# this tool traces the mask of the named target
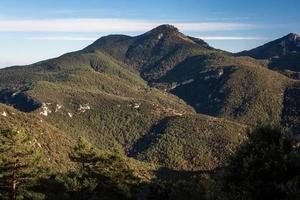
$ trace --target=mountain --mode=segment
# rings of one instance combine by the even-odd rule
[[[278,70],[289,76],[293,78],[299,79],[300,65],[300,36],[294,33],[291,33],[279,39],[270,42],[261,46],[248,51],[244,51],[237,54],[239,56],[249,56],[258,59],[268,59],[270,63],[269,62],[269,67],[272,69]]]
[[[267,62],[241,57],[235,57],[229,53],[212,48],[204,41],[186,36],[178,31],[175,27],[168,25],[162,25],[142,35],[136,37],[120,36],[110,36],[101,38],[90,46],[85,49],[86,52],[104,52],[130,67],[128,68],[139,74],[149,85],[169,92],[177,96],[182,99],[194,108],[197,112],[218,117],[222,117],[251,125],[272,123],[279,124],[282,107],[282,97],[286,84],[290,83],[286,77],[267,69]],[[274,83],[274,79],[278,80]]]
[[[34,133],[37,140],[45,142],[49,152],[58,152],[52,154],[48,153],[53,166],[61,166],[68,161],[66,152],[69,145],[80,136],[84,136],[99,149],[108,150],[116,149],[133,158],[175,169],[196,170],[211,170],[224,166],[239,144],[245,140],[247,129],[260,125],[270,124],[279,126],[298,127],[297,109],[298,103],[288,90],[294,86],[295,81],[275,71],[268,69],[268,62],[246,57],[238,57],[227,52],[212,48],[203,40],[187,36],[171,25],[162,25],[140,36],[111,35],[101,38],[82,50],[66,54],[56,58],[43,61],[27,66],[16,66],[0,70],[0,104],[0,113],[7,113],[0,116],[7,121],[0,124],[2,129],[8,123],[10,127],[21,126]],[[63,139],[53,146],[53,137]],[[44,129],[49,131],[43,135]],[[59,147],[64,145],[65,149]]]
[[[243,56],[249,56],[258,59],[269,59],[284,56],[288,54],[296,53],[300,52],[300,36],[294,33],[291,33],[281,38],[275,40],[263,45],[248,51],[244,51],[237,54]]]

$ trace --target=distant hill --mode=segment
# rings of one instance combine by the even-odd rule
[[[10,67],[0,70],[0,103],[7,104],[0,107],[0,113],[13,108],[18,115],[9,114],[1,117],[7,121],[0,126],[2,129],[8,121],[11,126],[22,126],[37,135],[45,128],[56,138],[66,138],[66,142],[58,141],[57,146],[51,147],[52,139],[39,138],[51,149],[60,154],[60,145],[69,144],[81,134],[100,149],[109,150],[117,149],[136,159],[165,166],[171,168],[197,170],[210,170],[223,166],[239,144],[244,140],[247,128],[269,124],[280,126],[297,127],[297,112],[293,112],[298,104],[294,97],[285,98],[290,88],[294,88],[295,81],[275,71],[268,69],[268,61],[245,57],[240,57],[211,47],[202,40],[184,35],[176,28],[170,25],[162,25],[144,34],[134,37],[122,35],[111,35],[101,38],[82,50],[66,54],[54,59],[47,60],[27,66]],[[57,166],[69,161],[65,154],[67,147],[61,151],[62,155],[53,165]],[[44,124],[36,125],[40,129],[32,128],[32,124],[39,124],[41,119]]]
[[[243,56],[249,56],[258,59],[269,59],[284,56],[288,54],[300,52],[300,36],[294,33],[291,33],[281,38],[275,40],[263,45],[248,51],[244,51],[237,54]]]
[[[248,51],[244,51],[237,54],[239,56],[249,56],[258,59],[266,59],[270,60],[269,68],[279,70],[283,72],[287,75],[298,78],[299,74],[293,74],[293,72],[300,72],[300,36],[294,33],[291,33],[279,39],[270,42],[261,46]]]

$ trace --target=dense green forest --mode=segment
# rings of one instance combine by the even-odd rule
[[[174,199],[178,200],[189,199],[274,199],[300,199],[300,153],[299,142],[293,134],[287,131],[266,127],[257,129],[247,134],[247,138],[230,159],[229,164],[222,168],[206,171],[177,171],[162,167],[155,169],[151,178],[141,177],[130,164],[131,160],[117,150],[108,152],[97,149],[86,138],[80,137],[68,153],[70,161],[74,163],[74,168],[60,173],[54,172],[43,164],[46,157],[35,146],[35,142],[31,134],[21,129],[15,129],[1,130],[0,161],[0,179],[1,199],[24,199],[41,200],[76,199],[80,200],[87,199],[144,199]]]

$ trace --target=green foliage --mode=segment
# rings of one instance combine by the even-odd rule
[[[81,168],[77,175],[73,174],[73,176],[66,176],[69,184],[68,188],[71,188],[71,190],[79,192],[80,196],[91,199],[102,196],[103,198],[107,197],[111,197],[113,195],[119,199],[126,199],[131,198],[131,194],[132,186],[136,185],[140,180],[134,175],[132,170],[127,166],[126,161],[117,150],[111,153],[101,152],[98,150],[93,148],[91,144],[86,140],[82,137],[80,137],[77,143],[74,147],[70,154],[71,160],[80,164]]]
[[[111,152],[102,151],[96,148],[83,137],[79,137],[69,154],[71,160],[79,166],[63,173],[57,173],[48,175],[39,173],[40,165],[38,154],[34,154],[33,148],[35,144],[24,131],[2,131],[1,138],[4,142],[0,150],[8,150],[14,142],[19,144],[16,149],[31,153],[21,155],[27,155],[21,160],[32,161],[29,170],[27,165],[23,165],[22,178],[26,174],[31,176],[18,187],[18,199],[49,200],[78,200],[88,199],[145,200],[159,199],[186,200],[239,199],[299,199],[299,165],[300,161],[298,140],[291,134],[267,127],[256,130],[248,135],[248,137],[235,153],[231,155],[232,159],[228,167],[221,171],[217,169],[197,171],[174,170],[162,167],[147,169],[155,171],[156,177],[152,176],[148,179],[141,179],[139,175],[140,171],[139,167],[146,168],[146,166],[126,157],[116,150]],[[187,133],[192,126],[197,135],[203,134],[202,138],[192,137],[193,141],[199,140],[208,139],[207,143],[211,144],[215,142],[219,144],[226,143],[226,138],[233,135],[217,135],[224,138],[212,138],[210,143],[210,132],[202,132],[206,129],[210,131],[210,127],[195,128],[193,124],[201,124],[202,120],[206,120],[205,115],[193,122],[189,128],[183,126],[178,130],[172,128],[177,124],[176,120],[192,119],[185,117],[179,117],[166,121],[165,129],[157,128],[152,131],[165,130],[153,141],[160,141],[163,135],[180,137],[175,131]],[[1,169],[2,179],[4,173],[2,163],[13,158],[7,158],[7,154],[1,153]],[[213,128],[215,123],[221,127],[225,128],[221,122],[213,122],[217,119],[212,119],[209,123]],[[187,144],[183,141],[175,142],[173,137],[172,143],[193,146],[193,144]],[[1,198],[6,199],[5,193],[1,192]],[[235,124],[231,124],[232,131],[236,128]],[[182,147],[173,147],[178,150]],[[240,141],[237,134],[236,139]],[[165,141],[169,140],[166,136]]]
[[[229,195],[229,199],[299,199],[300,195],[300,175],[299,171],[300,165],[299,147],[297,147],[297,140],[291,134],[278,130],[267,127],[258,129],[249,135],[249,139],[239,148],[230,165],[225,180],[224,189]]]
[[[246,127],[239,124],[233,123],[222,119],[210,118],[203,115],[187,116],[168,117],[152,128],[150,133],[136,143],[132,151],[134,157],[136,152],[138,158],[151,162],[155,162],[167,167],[179,169],[198,170],[212,170],[222,166],[228,162],[228,158],[234,153],[236,149],[245,137]]]
[[[70,153],[70,157],[71,161],[80,163],[82,170],[87,170],[85,169],[89,168],[88,164],[96,161],[97,159],[97,153],[92,146],[85,138],[81,137],[80,136],[76,144]]]
[[[26,132],[31,133],[32,140],[35,142],[36,148],[38,148],[47,159],[42,159],[43,165],[49,167],[53,171],[61,172],[74,167],[69,160],[68,154],[70,147],[74,142],[67,134],[57,129],[52,125],[47,122],[42,118],[33,113],[24,113],[2,104],[0,104],[0,112],[8,113],[6,117],[0,115],[0,130],[14,130],[15,127],[20,127],[25,128]]]
[[[34,179],[42,174],[44,169],[41,163],[42,156],[40,151],[36,150],[36,145],[28,133],[21,129],[15,130],[5,130],[1,131],[0,160],[0,170],[1,186],[2,192],[0,193],[7,191],[11,199],[21,198],[22,194],[20,192],[21,188],[28,187],[29,185]]]

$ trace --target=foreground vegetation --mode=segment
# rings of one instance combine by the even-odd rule
[[[77,165],[74,169],[59,173],[54,173],[43,164],[44,156],[40,151],[33,148],[36,144],[29,133],[22,130],[1,130],[0,179],[0,189],[1,199],[49,199],[150,199],[250,199],[300,199],[300,156],[299,141],[290,133],[266,127],[258,129],[248,134],[248,138],[239,148],[236,154],[232,156],[229,165],[221,169],[208,171],[196,171],[192,172],[158,168],[155,174],[149,179],[142,177],[132,168],[131,161],[118,151],[108,152],[101,151],[95,147],[84,138],[80,137],[69,153],[69,159]],[[164,171],[164,177],[158,172]]]

